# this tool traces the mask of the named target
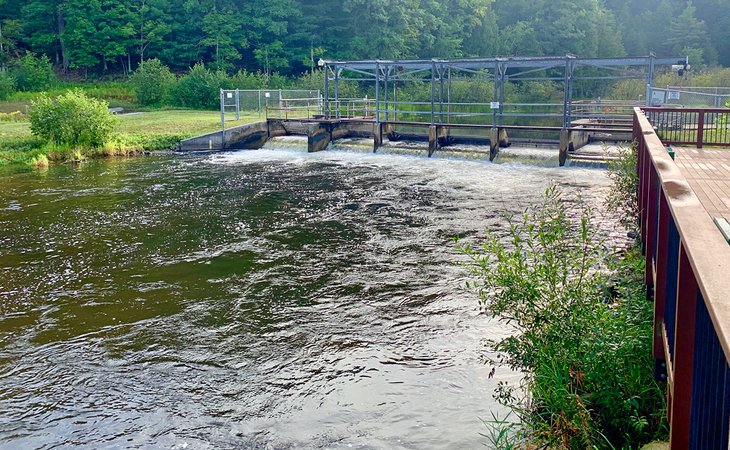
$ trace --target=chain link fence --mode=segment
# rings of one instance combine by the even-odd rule
[[[659,106],[697,107],[723,108],[730,99],[730,87],[685,87],[667,86],[667,88],[652,88],[652,105]]]
[[[222,124],[227,120],[239,120],[242,114],[268,118],[307,118],[322,114],[323,101],[320,90],[284,90],[280,89],[268,90],[248,90],[234,89],[234,90],[220,90],[221,118]]]

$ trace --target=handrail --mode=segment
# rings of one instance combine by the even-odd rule
[[[666,150],[645,113],[654,109],[634,108],[634,137],[638,148],[639,200],[641,235],[646,261],[645,282],[655,304],[653,354],[660,369],[665,369],[668,383],[668,412],[670,419],[670,443],[672,449],[700,448],[727,449],[730,424],[730,291],[730,248],[685,178]]]
[[[642,109],[651,117],[652,124],[664,143],[670,144],[696,145],[699,149],[706,145],[726,146],[730,147],[730,109],[722,108],[681,108],[647,107]]]

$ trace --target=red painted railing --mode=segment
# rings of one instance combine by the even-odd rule
[[[643,109],[664,144],[691,145],[701,148],[705,146],[730,146],[730,109],[644,108]]]
[[[653,353],[657,364],[657,374],[667,381],[671,449],[728,449],[730,422],[730,277],[730,248],[671,157],[647,117],[657,118],[656,109],[643,110],[635,108],[633,134],[638,147],[639,202],[643,248],[646,256],[645,281],[655,306],[654,341]]]

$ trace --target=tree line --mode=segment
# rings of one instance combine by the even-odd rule
[[[654,50],[659,56],[689,55],[694,65],[730,65],[730,9],[723,0],[469,0],[0,0],[0,67],[30,52],[48,57],[58,71],[97,75],[131,73],[142,61],[155,57],[174,71],[184,71],[200,61],[212,69],[294,75],[314,69],[319,58],[335,59],[465,57],[506,55],[529,56],[575,54],[585,57],[640,56]]]

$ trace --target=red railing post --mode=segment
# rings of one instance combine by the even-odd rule
[[[689,449],[690,437],[690,417],[692,397],[696,307],[698,299],[698,284],[687,254],[684,245],[680,245],[677,294],[677,305],[675,327],[674,371],[673,382],[671,386],[670,433],[670,445],[672,449]]]
[[[647,177],[645,215],[642,226],[646,228],[644,233],[645,237],[645,255],[646,259],[645,278],[645,282],[649,289],[650,298],[653,298],[654,278],[653,273],[655,260],[656,236],[656,226],[658,218],[657,197],[659,193],[659,177],[654,166],[649,161],[646,168],[646,179]],[[650,158],[649,149],[646,148],[647,157]]]
[[[700,110],[698,113],[698,119],[697,142],[697,147],[698,149],[703,147],[704,133],[705,111]]]
[[[671,214],[668,203],[663,190],[660,189],[657,194],[659,197],[659,207],[657,212],[658,228],[658,232],[656,238],[656,259],[653,264],[654,294],[654,341],[653,350],[655,359],[665,361],[664,340],[663,328],[665,320],[666,290],[667,276],[667,264],[669,248],[669,222]],[[651,261],[654,255],[646,260]]]

